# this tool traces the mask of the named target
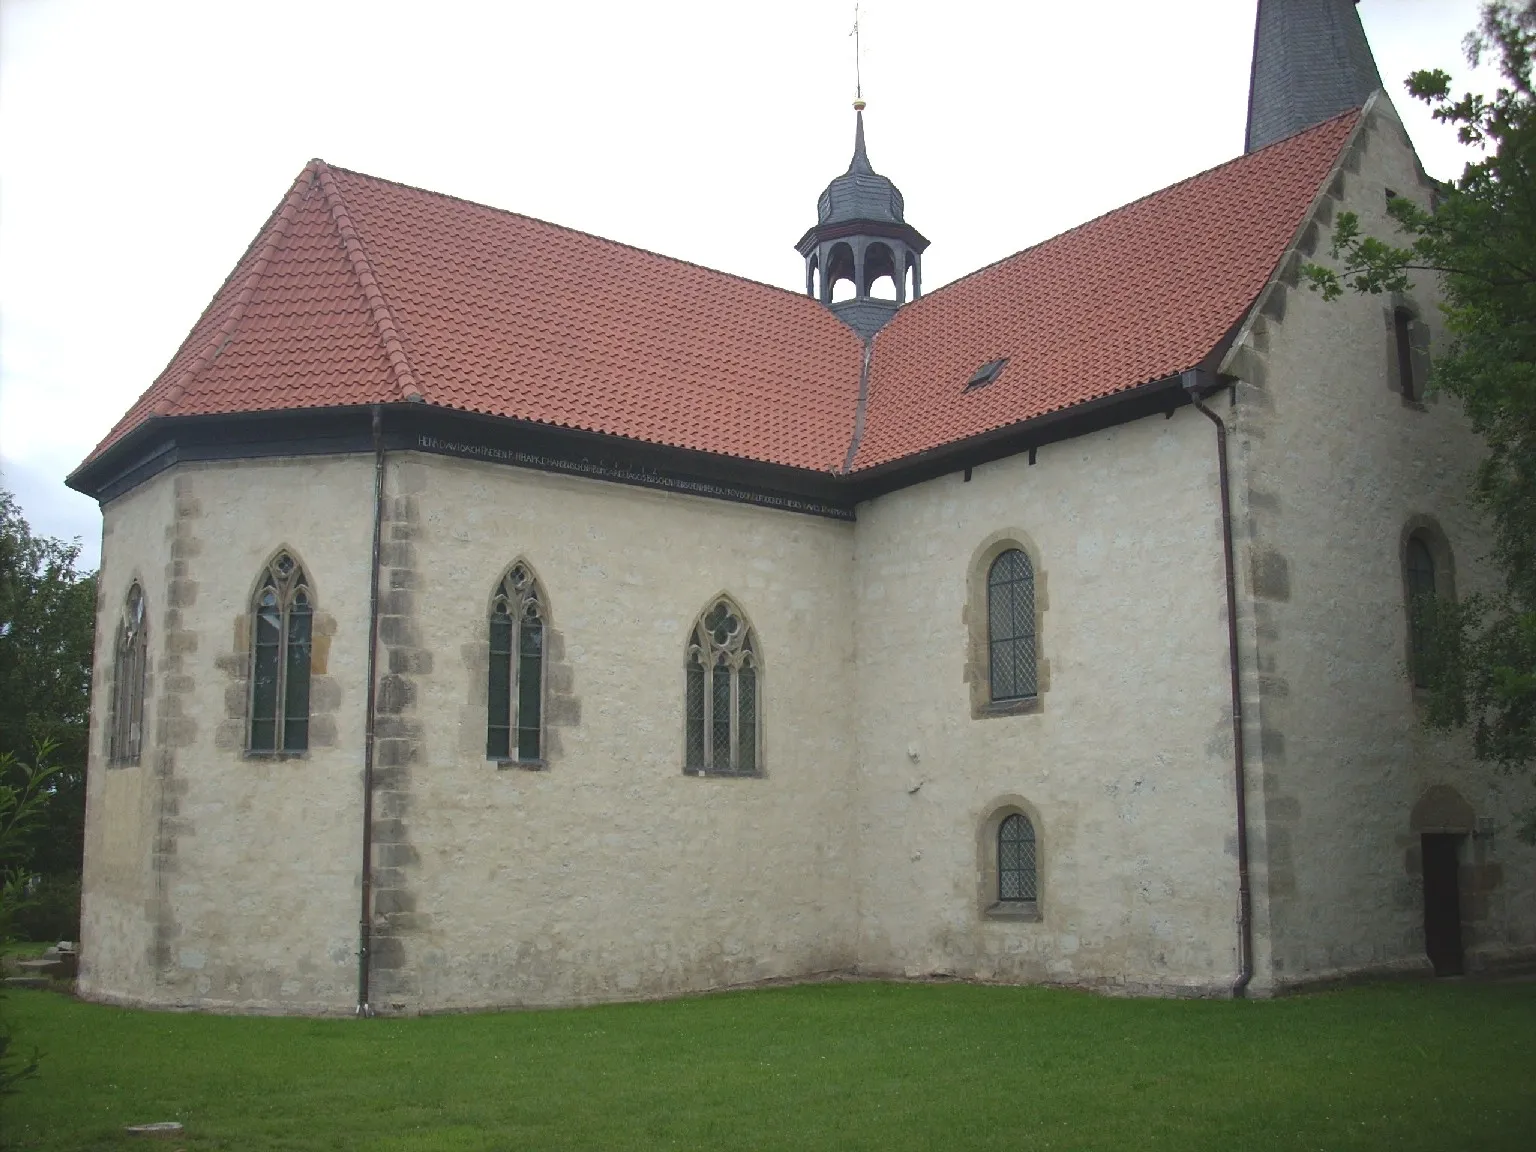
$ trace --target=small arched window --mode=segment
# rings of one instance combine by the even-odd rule
[[[253,605],[253,661],[249,749],[254,752],[303,752],[308,748],[313,617],[312,597],[303,570],[287,550],[279,551],[269,563],[258,588]]]
[[[1404,399],[1412,401],[1420,399],[1420,389],[1415,370],[1413,333],[1414,319],[1412,312],[1405,308],[1396,308],[1393,312],[1393,324],[1399,389]]]
[[[546,605],[536,578],[527,563],[517,562],[505,575],[494,596],[489,626],[490,646],[488,693],[487,758],[535,763],[543,761],[543,701]]]
[[[1437,592],[1435,561],[1430,547],[1422,533],[1416,532],[1407,541],[1405,561],[1405,576],[1407,589],[1410,651],[1410,672],[1414,686],[1422,688],[1430,686],[1430,671],[1428,661],[1430,639],[1429,630]]]
[[[987,631],[990,697],[993,702],[1011,701],[1034,697],[1037,693],[1037,670],[1034,573],[1029,557],[1020,549],[1010,549],[997,556],[989,569],[987,581],[988,620]]]
[[[685,769],[690,772],[737,775],[758,775],[761,771],[759,724],[761,694],[760,661],[756,639],[742,612],[728,599],[721,596],[696,622],[688,647],[686,661],[686,708]]]
[[[147,634],[144,597],[140,585],[135,581],[128,590],[117,631],[114,652],[114,673],[108,736],[108,761],[115,766],[137,765],[140,761],[147,671]]]
[[[1038,901],[1038,878],[1034,827],[1026,815],[1016,812],[1002,820],[998,827],[997,838],[997,866],[998,886],[997,899],[1004,903],[1032,903]]]

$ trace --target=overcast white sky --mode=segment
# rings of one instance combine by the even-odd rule
[[[270,0],[255,4],[159,0],[0,0],[0,484],[14,491],[35,532],[82,540],[85,566],[98,563],[100,520],[96,505],[61,483],[159,371],[309,157],[521,212],[799,291],[804,267],[792,244],[813,221],[817,193],[847,165],[852,139],[852,0],[505,3]],[[923,271],[927,290],[1241,152],[1255,0],[945,0],[863,0],[863,72],[870,159],[905,192],[908,220],[932,240]],[[1362,0],[1360,10],[1383,77],[1431,175],[1454,177],[1466,159],[1451,133],[1402,93],[1401,80],[1414,68],[1439,66],[1470,82],[1459,41],[1476,22],[1480,0]]]

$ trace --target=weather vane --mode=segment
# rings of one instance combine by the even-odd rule
[[[856,110],[862,111],[864,104],[862,97],[860,47],[859,6],[856,1],[854,8],[854,21],[851,35],[855,42],[856,99],[855,104]]]

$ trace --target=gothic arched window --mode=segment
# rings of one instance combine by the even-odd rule
[[[760,688],[760,660],[755,636],[738,607],[722,596],[696,622],[688,646],[686,662],[686,714],[685,769],[690,772],[757,776],[762,770],[759,744]]]
[[[117,631],[114,652],[114,672],[108,735],[108,760],[111,765],[124,766],[139,764],[141,750],[147,670],[147,635],[144,598],[140,585],[135,581],[128,590]]]
[[[281,550],[268,564],[254,598],[252,628],[252,675],[249,749],[254,752],[302,752],[308,748],[313,614],[312,598],[303,569],[287,550]]]
[[[1038,879],[1034,827],[1026,815],[1016,812],[1002,820],[998,827],[997,837],[998,901],[1006,903],[1038,901]]]
[[[1034,573],[1029,557],[1020,549],[1009,549],[996,557],[989,570],[987,580],[988,622],[987,629],[990,699],[995,702],[1026,699],[1037,695],[1037,670]]]
[[[487,758],[537,763],[543,759],[542,726],[546,606],[536,578],[528,564],[519,561],[510,568],[494,595],[489,625],[490,655],[488,678]]]

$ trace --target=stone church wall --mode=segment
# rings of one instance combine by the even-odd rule
[[[1405,299],[1355,296],[1328,304],[1291,277],[1274,287],[1228,362],[1240,381],[1236,411],[1237,515],[1246,643],[1248,738],[1259,797],[1253,805],[1258,992],[1367,972],[1427,972],[1419,833],[1430,828],[1414,810],[1432,789],[1454,789],[1467,834],[1481,817],[1497,826],[1494,836],[1466,835],[1461,844],[1461,900],[1468,965],[1475,969],[1536,951],[1536,853],[1512,836],[1513,785],[1471,762],[1462,736],[1437,736],[1422,727],[1423,703],[1409,683],[1404,558],[1409,530],[1427,527],[1449,547],[1439,559],[1442,577],[1454,562],[1454,588],[1461,595],[1487,585],[1486,538],[1469,498],[1470,474],[1482,451],[1449,396],[1409,402],[1399,391],[1392,308],[1406,304],[1419,319],[1415,340],[1432,348],[1445,339],[1428,280]],[[1324,259],[1335,212],[1356,210],[1366,232],[1388,235],[1387,189],[1428,202],[1411,149],[1389,105],[1372,112],[1299,255]],[[1422,346],[1415,353],[1420,380],[1426,365]]]
[[[110,694],[94,693],[83,936],[83,993],[102,1000],[262,1011],[346,1011],[354,1002],[359,881],[359,811],[372,474],[371,459],[342,457],[179,466],[105,508],[104,601],[98,623],[97,668],[110,674],[110,641],[129,568],[144,567],[152,672],[145,753],[138,767],[106,768],[101,739]],[[251,597],[264,564],[286,545],[308,574],[316,605],[310,750],[298,757],[255,756],[244,752]]]
[[[854,740],[846,725],[852,694],[851,524],[436,456],[400,454],[388,463],[382,557],[371,994],[378,1010],[404,1011],[636,998],[854,966],[849,795]],[[177,467],[108,506],[96,683],[110,681],[111,639],[130,573],[143,573],[150,614],[152,738],[138,767],[107,769],[101,746],[110,691],[94,694],[83,992],[96,999],[249,1011],[348,1012],[355,1005],[372,459],[352,456]],[[734,597],[755,629],[763,662],[763,778],[699,777],[682,773],[684,651],[693,620],[722,591]],[[289,547],[309,578],[316,608],[310,751],[296,757],[246,753],[250,600],[266,561]],[[549,639],[546,764],[539,771],[499,766],[485,757],[487,628],[493,588],[517,559],[532,566],[547,596]]]
[[[388,481],[411,551],[392,558],[415,569],[409,605],[402,603],[401,635],[429,658],[415,663],[403,716],[413,741],[397,788],[399,894],[380,910],[379,927],[396,940],[394,957],[380,956],[375,998],[384,1009],[566,1003],[660,995],[852,966],[852,848],[848,824],[853,738],[846,725],[852,686],[851,525],[743,505],[436,456],[396,457]],[[732,595],[755,628],[763,657],[763,778],[700,777],[683,774],[684,648],[695,619],[721,591]],[[546,768],[499,767],[485,756],[487,621],[494,587],[519,558],[532,567],[547,596],[549,641]]]
[[[156,886],[164,874],[156,865],[157,827],[163,804],[156,723],[160,710],[155,689],[162,681],[164,661],[164,622],[169,554],[166,531],[174,522],[174,481],[164,474],[118,498],[104,509],[101,568],[99,572],[87,784],[87,810],[82,905],[83,944],[79,984],[83,994],[146,998],[156,972],[154,939],[160,905]],[[139,766],[107,768],[108,716],[113,687],[114,648],[127,594],[134,580],[142,585],[150,627],[147,633],[147,691]]]
[[[856,537],[859,775],[859,966],[870,973],[933,974],[1177,994],[1224,993],[1236,974],[1237,877],[1228,654],[1214,431],[1204,416],[1187,409],[1041,448],[1033,467],[1023,454],[899,491],[860,506]],[[1017,542],[1035,561],[1042,669],[1038,711],[993,716],[977,713],[986,698],[967,682],[986,673],[973,645],[971,625],[984,610],[984,567],[997,548]],[[1041,888],[1038,921],[990,918],[987,872],[996,837],[988,816],[1004,804],[1027,812],[1036,826]]]

